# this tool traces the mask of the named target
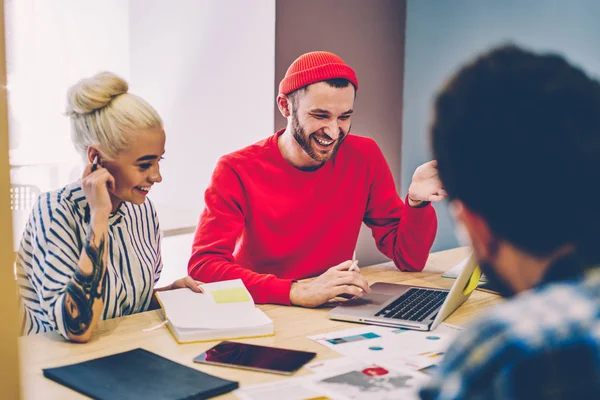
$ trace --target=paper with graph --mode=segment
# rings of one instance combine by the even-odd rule
[[[427,375],[409,368],[392,368],[374,363],[344,357],[316,362],[305,366],[312,374],[280,381],[256,385],[243,386],[233,393],[241,400],[366,400],[370,399],[375,400],[400,399],[405,400],[418,399],[418,391],[422,384],[429,379]]]
[[[309,336],[310,339],[347,357],[359,361],[365,361],[395,368],[421,370],[440,362],[446,350],[450,345],[459,331],[460,327],[442,322],[434,331],[418,331],[401,328],[390,328],[378,326],[365,325],[355,328]]]

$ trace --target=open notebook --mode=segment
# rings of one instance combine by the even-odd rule
[[[250,294],[240,279],[203,284],[204,293],[196,293],[187,288],[156,293],[167,320],[167,325],[176,340],[181,343],[239,338],[272,335],[274,331],[273,321],[263,312],[256,307]]]

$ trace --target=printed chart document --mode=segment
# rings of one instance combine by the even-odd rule
[[[445,323],[441,323],[434,331],[425,332],[405,329],[366,325],[350,329],[311,336],[309,338],[326,347],[330,348],[338,353],[356,361],[367,361],[394,368],[409,368],[415,370],[422,370],[441,361],[446,350],[460,330],[457,326]]]
[[[429,374],[443,358],[444,353],[461,328],[447,323],[442,323],[434,331],[426,332],[377,326],[364,325],[354,328],[312,336],[308,338],[336,351],[345,357],[311,363],[304,366],[314,374],[272,383],[242,387],[233,393],[241,400],[351,400],[356,399],[377,400],[400,399],[417,399],[419,389],[429,378]]]
[[[272,320],[259,309],[255,307],[253,299],[240,279],[203,284],[204,293],[196,293],[187,288],[155,293],[167,319],[167,325],[176,340],[180,343],[270,335],[274,334],[274,328]]]
[[[332,400],[340,399],[375,400],[410,399],[418,399],[418,389],[429,379],[424,373],[407,368],[390,368],[381,364],[364,362],[345,357],[339,359],[329,360],[310,367],[315,374],[309,386],[323,391],[329,395]]]
[[[394,369],[367,362],[359,362],[353,359],[345,357],[312,363],[306,366],[314,374],[303,377],[288,379],[273,383],[242,387],[233,393],[241,400],[343,400],[364,399],[368,400],[417,399],[419,388],[429,379],[425,374],[409,369]]]
[[[271,383],[247,386],[245,386],[233,392],[239,400],[337,400],[341,397],[332,397],[326,391],[313,386],[311,383],[311,377],[290,378]]]

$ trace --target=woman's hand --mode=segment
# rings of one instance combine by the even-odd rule
[[[110,191],[115,191],[115,181],[113,176],[95,160],[94,164],[90,164],[85,167],[82,178],[82,188],[89,206],[92,217],[99,217],[108,219],[108,217],[112,211],[112,205],[110,195]]]
[[[204,292],[201,286],[202,282],[197,281],[189,276],[185,277],[177,280],[171,284],[167,286],[160,288],[155,288],[153,292],[159,292],[166,291],[183,288],[188,288],[197,293],[204,293]],[[157,299],[156,294],[153,294],[149,310],[159,309],[160,305]]]
[[[154,289],[157,291],[165,291],[183,288],[188,288],[195,292],[200,293],[204,292],[201,286],[202,282],[195,280],[189,276],[185,277],[177,280],[168,286],[161,288]]]

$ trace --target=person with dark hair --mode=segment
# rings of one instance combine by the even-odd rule
[[[440,92],[435,103],[435,118],[431,131],[432,147],[457,225],[467,235],[484,273],[508,300],[488,312],[457,338],[431,380],[420,392],[422,399],[584,399],[600,398],[600,267],[600,247],[597,243],[600,229],[600,210],[595,203],[600,194],[600,165],[600,83],[558,55],[532,53],[511,44],[490,51],[463,67]]]
[[[434,209],[428,202],[442,200],[445,194],[440,184],[434,161],[422,165],[415,172],[404,203],[398,196],[392,174],[380,149],[372,139],[349,133],[358,83],[355,71],[339,57],[329,52],[311,52],[301,56],[293,62],[280,84],[277,102],[280,111],[287,120],[287,127],[264,140],[220,158],[205,194],[205,205],[196,232],[187,273],[205,282],[241,278],[256,302],[316,307],[340,295],[358,296],[370,290],[367,282],[351,260],[362,222],[371,228],[379,250],[394,261],[399,270],[418,271],[423,269],[436,234],[437,222]],[[314,277],[312,281],[296,281]]]

